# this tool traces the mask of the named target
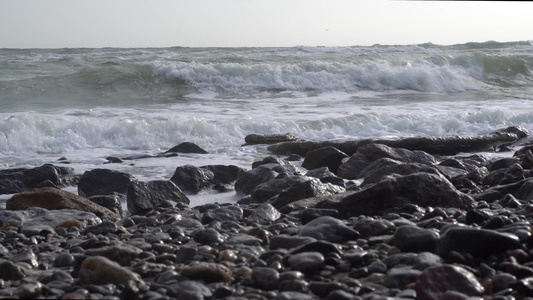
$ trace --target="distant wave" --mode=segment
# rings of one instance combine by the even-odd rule
[[[489,42],[442,46],[432,44],[408,45],[376,45],[368,47],[308,47],[300,46],[289,48],[178,48],[118,49],[114,48],[94,49],[0,49],[0,105],[5,108],[41,106],[67,106],[77,103],[81,106],[115,105],[152,102],[156,103],[176,101],[186,95],[202,92],[213,92],[221,97],[254,98],[256,94],[263,98],[265,93],[293,92],[334,93],[356,93],[362,91],[386,92],[400,90],[433,93],[455,93],[467,91],[516,87],[530,87],[533,83],[533,44],[529,41],[507,43]]]

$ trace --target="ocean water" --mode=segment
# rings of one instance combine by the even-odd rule
[[[269,155],[265,145],[243,146],[247,134],[290,133],[302,139],[319,140],[342,140],[374,137],[482,134],[512,125],[521,125],[533,131],[533,43],[526,41],[507,43],[489,42],[442,46],[434,44],[356,47],[228,48],[152,48],[132,49],[118,48],[82,49],[0,49],[0,169],[37,166],[47,162],[57,164],[62,157],[79,173],[96,168],[109,168],[131,173],[141,180],[170,179],[176,167],[184,165],[230,164],[250,169],[252,162]],[[210,154],[182,154],[177,157],[128,160],[121,164],[106,164],[106,156],[128,157],[153,156],[185,141],[196,143]],[[198,203],[234,199],[238,196],[205,195],[193,197]]]

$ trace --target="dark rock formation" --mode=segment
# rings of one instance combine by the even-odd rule
[[[369,144],[358,148],[356,153],[340,165],[337,174],[341,177],[347,179],[352,179],[359,178],[363,170],[368,167],[377,160],[381,158],[388,158],[400,161],[404,163],[416,163],[428,165],[432,165],[436,163],[436,161],[434,157],[422,151],[414,151],[398,148],[394,148],[380,144]]]
[[[268,150],[275,154],[285,155],[292,154],[296,154],[304,156],[310,151],[329,146],[334,147],[349,155],[353,155],[359,147],[372,143],[383,144],[391,147],[423,151],[431,154],[446,155],[454,155],[462,152],[489,151],[500,145],[514,143],[530,134],[527,130],[518,126],[514,126],[504,129],[498,130],[488,134],[482,135],[461,135],[430,137],[414,137],[402,138],[380,139],[367,139],[347,141],[326,141],[322,142],[312,141],[292,141],[277,143],[268,147]]]
[[[195,144],[190,142],[184,142],[166,151],[165,153],[190,153],[205,154],[209,153],[207,151]]]
[[[135,176],[123,172],[106,169],[92,169],[94,170],[87,171],[80,177],[78,185],[78,194],[84,197],[89,197],[97,195],[111,195],[115,193],[126,194],[129,186],[135,179]]]
[[[343,217],[365,215],[370,216],[381,215],[385,212],[397,211],[404,206],[411,204],[415,204],[424,207],[430,206],[449,207],[454,207],[464,209],[471,208],[474,202],[471,197],[458,191],[448,180],[441,175],[428,173],[417,173],[404,176],[391,177],[358,191],[335,195],[317,204],[316,207],[321,208],[326,208],[337,209]]]
[[[172,181],[160,180],[146,182],[136,181],[132,182],[128,188],[127,195],[127,206],[130,213],[135,214],[142,213],[151,209],[167,207],[174,207],[178,203],[188,204],[191,202],[184,193]]]
[[[246,144],[244,145],[266,144],[273,144],[283,142],[293,141],[297,141],[301,140],[297,138],[293,135],[289,133],[284,133],[286,134],[266,134],[262,135],[258,134],[251,134],[246,136],[245,139]]]
[[[43,164],[45,165],[30,169],[21,168],[0,170],[0,194],[12,194],[30,190],[30,189],[47,186],[53,186],[58,187],[75,184],[76,178],[74,175],[74,169],[69,167],[60,167],[49,164]]]
[[[326,147],[311,151],[307,153],[303,162],[302,163],[302,167],[310,170],[322,167],[327,167],[332,172],[336,174],[338,169],[341,164],[343,159],[348,158],[348,155],[337,149],[333,147]]]
[[[181,190],[195,194],[208,187],[212,184],[215,176],[213,172],[207,169],[201,168],[196,167],[191,165],[187,165],[176,168],[175,172],[170,180],[178,186]]]

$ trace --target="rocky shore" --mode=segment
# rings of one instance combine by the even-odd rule
[[[531,221],[533,217],[533,145],[526,129],[514,126],[481,136],[465,136],[368,140],[340,142],[301,141],[290,135],[251,135],[245,142],[249,144],[267,143],[272,155],[254,163],[249,170],[229,165],[179,166],[170,179],[144,182],[129,174],[102,168],[77,174],[65,164],[47,164],[31,169],[0,169],[0,194],[14,194],[0,213],[0,299],[280,299],[376,300],[381,299],[492,299],[496,300],[533,299],[533,243]],[[234,191],[243,197],[236,203],[221,204],[215,203],[192,207],[188,196],[207,190],[222,192]],[[207,152],[196,145],[185,143],[162,154],[160,159],[183,152]],[[504,158],[486,158],[475,151],[508,151]],[[77,185],[78,193],[74,194],[60,188]],[[108,158],[111,163],[120,163],[122,158]]]

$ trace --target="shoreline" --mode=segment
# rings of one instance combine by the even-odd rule
[[[532,203],[529,186],[533,177],[533,148],[527,136],[516,137],[510,145],[505,137],[501,146],[511,152],[500,157],[485,157],[474,152],[445,156],[434,156],[423,151],[392,147],[378,143],[361,144],[353,154],[348,155],[330,145],[310,149],[299,162],[295,156],[269,156],[253,163],[250,169],[219,165],[179,167],[170,180],[138,181],[121,172],[103,170],[85,173],[74,180],[67,166],[45,165],[23,174],[28,178],[48,178],[43,174],[59,174],[55,183],[77,182],[81,193],[58,192],[38,181],[39,188],[17,194],[9,202],[9,207],[41,199],[50,193],[64,199],[49,198],[43,205],[64,205],[62,210],[28,208],[24,210],[0,210],[0,296],[30,298],[187,299],[380,299],[389,297],[397,299],[524,299],[533,296],[533,289],[527,284],[533,277]],[[241,195],[240,199],[232,203],[216,203],[192,204],[187,195],[207,188]],[[95,191],[102,192],[108,188],[115,191],[104,198],[106,207],[98,205],[94,213],[64,208],[86,203],[104,195],[89,196]],[[130,213],[120,217],[109,213],[125,199]],[[117,185],[122,179],[127,189]]]

